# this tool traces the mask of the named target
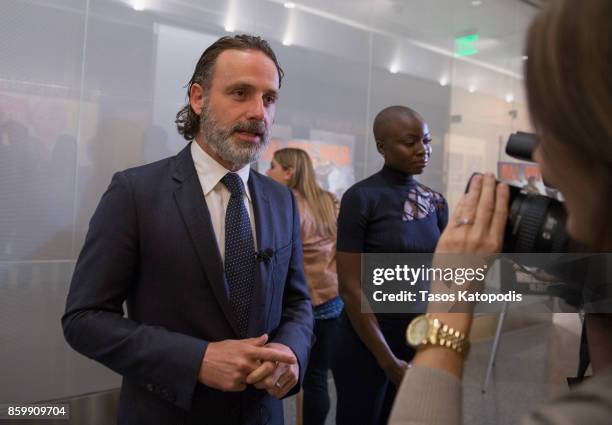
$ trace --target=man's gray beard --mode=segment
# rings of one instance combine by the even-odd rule
[[[255,144],[248,142],[243,142],[245,146],[239,146],[239,142],[231,140],[232,133],[236,130],[236,125],[226,129],[219,127],[215,119],[210,112],[208,105],[205,105],[202,111],[200,122],[200,129],[204,137],[204,142],[210,146],[212,150],[224,160],[232,164],[239,166],[244,166],[257,160],[266,148],[269,140],[269,134],[266,130],[260,138],[260,142]]]

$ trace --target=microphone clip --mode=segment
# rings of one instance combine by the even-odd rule
[[[256,260],[259,262],[269,263],[274,253],[272,249],[268,248],[261,251],[255,253]]]

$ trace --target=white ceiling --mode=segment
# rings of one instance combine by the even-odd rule
[[[295,10],[366,31],[370,31],[396,45],[396,58],[375,65],[392,68],[397,66],[393,63],[410,63],[416,60],[425,63],[431,63],[432,67],[399,66],[399,71],[425,78],[448,81],[451,85],[485,91],[504,98],[522,77],[524,37],[530,21],[539,10],[521,0],[305,0],[294,2]],[[468,57],[458,57],[454,56],[456,36],[479,33],[479,39],[476,45],[478,53]],[[441,62],[432,57],[426,58],[429,53],[447,59],[445,65],[435,67],[434,62]],[[280,6],[285,4],[285,0],[267,0]],[[500,88],[500,81],[505,87]]]
[[[140,0],[115,0],[126,5],[140,3],[151,11],[157,11],[187,22],[202,20],[216,23],[221,29],[229,27],[236,31],[258,32],[269,38],[328,54],[361,62],[368,60],[367,41],[372,34],[372,58],[374,66],[404,74],[447,83],[454,87],[463,87],[505,98],[516,87],[521,85],[524,36],[529,23],[538,10],[525,0],[295,0],[292,8],[285,8],[286,0]],[[467,57],[455,57],[455,37],[478,32],[477,54]]]

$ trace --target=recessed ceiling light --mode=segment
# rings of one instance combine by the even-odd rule
[[[291,2],[286,2],[285,4],[284,2],[284,7],[290,9],[295,8],[295,3]]]
[[[512,93],[508,93],[505,97],[505,101],[508,103],[512,103],[514,100],[514,95]]]
[[[390,66],[389,71],[389,72],[393,74],[397,74],[399,71],[399,67],[395,64],[394,64]]]
[[[445,77],[441,77],[443,78],[440,78],[439,82],[440,86],[445,87],[447,84],[448,86],[448,79]]]
[[[234,27],[230,25],[226,25],[224,28],[226,32],[234,32],[235,30],[235,28]]]
[[[282,40],[282,44],[285,46],[290,46],[292,45],[292,41],[290,37],[286,37]]]
[[[133,5],[133,9],[136,11],[143,11],[145,8],[144,1],[142,0],[136,0]]]
[[[528,56],[524,55],[523,57],[522,55],[522,60],[524,61],[528,60]]]
[[[474,0],[471,2],[472,6],[478,6],[482,5],[482,1],[480,0]]]
[[[474,93],[476,91],[476,87],[474,85],[470,85],[468,89],[469,93]]]

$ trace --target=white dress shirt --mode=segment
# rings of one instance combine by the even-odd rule
[[[194,141],[191,144],[191,152],[194,163],[211,219],[222,260],[225,258],[225,216],[230,197],[230,193],[221,180],[229,171],[215,160],[207,153]],[[247,183],[250,171],[250,165],[247,165],[236,172],[244,183],[244,201],[249,217],[253,238],[255,251],[257,251],[256,230],[251,196]]]

